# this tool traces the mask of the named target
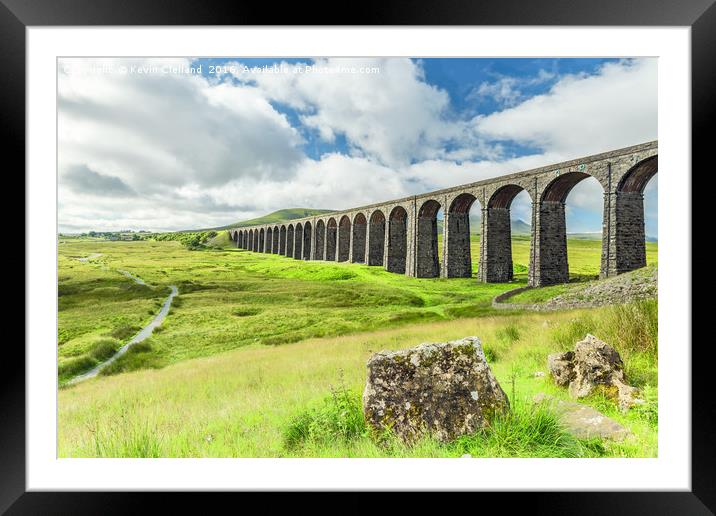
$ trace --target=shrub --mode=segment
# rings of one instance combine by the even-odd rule
[[[98,340],[93,346],[90,352],[90,356],[98,362],[102,362],[106,360],[116,353],[117,350],[120,346],[120,342],[115,339],[109,338]]]
[[[153,235],[153,239],[157,241],[178,241],[185,247],[190,250],[198,250],[207,248],[206,243],[217,235],[217,231],[213,231],[195,232],[160,233]]]

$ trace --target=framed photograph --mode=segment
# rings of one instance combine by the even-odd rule
[[[26,198],[26,350],[11,349],[4,369],[0,509],[11,514],[134,510],[151,491],[427,491],[524,492],[538,511],[573,513],[713,514],[716,501],[705,352],[692,344],[692,168],[704,168],[706,128],[712,117],[716,10],[711,1],[606,3],[497,2],[360,6],[350,21],[320,25],[306,13],[180,2],[170,10],[144,3],[1,1],[3,133],[15,155],[24,155]]]

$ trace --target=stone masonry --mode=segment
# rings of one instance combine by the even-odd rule
[[[384,262],[385,234],[385,218],[382,212],[376,209],[370,220],[368,235],[368,256],[367,261],[368,265],[377,266],[382,266]]]
[[[526,190],[532,201],[529,285],[536,286],[567,282],[569,278],[566,242],[565,202],[571,189],[585,178],[596,177],[604,191],[602,238],[601,277],[612,276],[646,266],[643,194],[645,186],[658,170],[658,142],[647,143],[508,175],[387,202],[294,220],[275,225],[263,225],[229,230],[231,239],[239,248],[310,260],[346,261],[384,267],[387,271],[417,277],[471,277],[473,273],[471,259],[469,210],[476,204],[481,211],[482,221],[477,279],[486,282],[509,282],[512,278],[510,203],[518,193]],[[441,251],[438,245],[437,214],[440,209],[444,214],[442,234],[444,245]]]

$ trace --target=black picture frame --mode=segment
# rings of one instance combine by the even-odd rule
[[[8,150],[19,159],[19,167],[25,168],[25,74],[26,70],[25,31],[28,26],[199,25],[293,25],[303,23],[313,25],[462,25],[691,26],[692,120],[692,168],[709,170],[710,130],[715,113],[716,71],[716,7],[713,0],[529,0],[470,0],[431,2],[367,1],[350,5],[350,16],[300,3],[282,3],[280,8],[267,2],[220,2],[176,0],[0,0],[0,98],[2,118],[0,132]],[[692,359],[692,490],[688,492],[625,492],[507,493],[511,503],[527,502],[532,513],[575,514],[713,514],[716,509],[716,488],[714,440],[711,429],[714,413],[711,363],[707,358],[710,341],[702,341],[691,347],[691,342],[665,343],[691,349]],[[108,514],[141,512],[150,508],[146,499],[161,500],[164,511],[192,507],[186,495],[165,496],[159,493],[78,493],[26,492],[25,353],[18,345],[7,345],[0,363],[0,510],[9,514]],[[706,257],[692,256],[692,270],[708,271]],[[201,503],[206,513],[205,498],[211,493],[200,493],[194,503]],[[326,13],[325,19],[317,18],[317,10]],[[481,500],[495,495],[480,493]]]

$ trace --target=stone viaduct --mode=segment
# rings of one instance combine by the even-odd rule
[[[357,263],[383,267],[388,271],[415,277],[472,277],[469,210],[477,200],[481,210],[481,233],[477,278],[484,282],[509,282],[513,276],[510,207],[514,197],[524,189],[532,200],[529,286],[540,286],[567,282],[569,277],[566,236],[565,201],[572,188],[590,175],[598,180],[604,191],[602,236],[601,277],[611,276],[646,266],[643,190],[658,168],[658,142],[654,141],[539,168],[400,199],[280,223],[229,229],[230,237],[239,248],[308,260],[320,260]],[[443,208],[443,250],[438,247],[438,227],[436,215]]]

